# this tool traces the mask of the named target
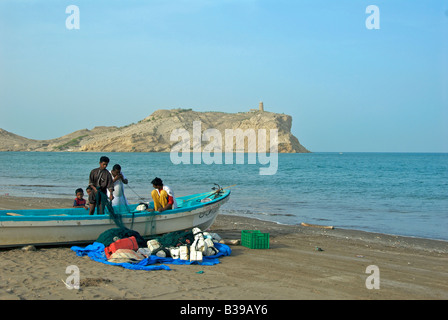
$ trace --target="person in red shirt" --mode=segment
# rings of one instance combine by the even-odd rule
[[[76,197],[74,201],[73,207],[76,208],[84,208],[87,210],[88,208],[86,204],[86,200],[84,199],[83,198],[84,195],[82,187],[75,190]]]

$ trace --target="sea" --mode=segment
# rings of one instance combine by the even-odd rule
[[[158,176],[174,190],[176,197],[211,191],[218,185],[231,191],[230,200],[221,207],[221,214],[233,216],[247,217],[289,225],[298,225],[304,222],[341,228],[448,241],[448,153],[337,153],[278,154],[276,171],[266,175],[260,174],[260,169],[269,166],[261,161],[251,162],[247,153],[242,161],[224,161],[212,164],[174,163],[169,153],[108,153],[64,152],[0,152],[0,196],[16,196],[56,198],[75,198],[75,189],[87,187],[90,171],[98,166],[100,156],[105,155],[110,158],[109,169],[115,164],[120,164],[129,183],[125,188],[125,194],[131,204],[150,200],[151,180]],[[73,205],[69,200],[67,207]]]

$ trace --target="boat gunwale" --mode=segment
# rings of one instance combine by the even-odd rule
[[[78,220],[76,221],[85,220],[91,221],[100,220],[110,220],[111,216],[107,214],[100,215],[96,214],[92,215],[85,214],[55,215],[28,215],[12,216],[6,215],[7,212],[18,213],[28,211],[50,210],[56,212],[59,210],[78,210],[78,208],[57,208],[53,209],[34,209],[0,210],[0,222],[14,222],[37,221],[50,221],[73,220]],[[207,202],[199,202],[193,205],[185,207],[178,207],[178,208],[161,212],[153,211],[134,211],[127,213],[121,214],[122,219],[149,217],[154,216],[173,215],[190,212],[200,208],[209,206],[221,202],[230,196],[230,190],[225,190],[224,193],[217,198]],[[211,192],[195,194],[177,198],[182,201],[188,202],[198,197],[198,198],[203,196],[206,198],[212,195]],[[79,210],[84,210],[86,209],[79,208]],[[5,213],[5,215],[1,215],[1,213]]]

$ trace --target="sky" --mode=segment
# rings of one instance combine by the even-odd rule
[[[83,128],[91,129],[97,126],[122,126],[138,122],[158,109],[191,108],[196,111],[244,112],[257,107],[262,100],[266,111],[292,115],[292,132],[307,149],[314,152],[448,152],[448,0],[324,0],[86,0],[82,1],[48,0],[0,0],[0,128],[31,139],[53,139]],[[79,8],[79,28],[67,28],[75,22],[72,11],[65,12],[70,4]],[[365,12],[369,5],[375,5],[378,10]]]

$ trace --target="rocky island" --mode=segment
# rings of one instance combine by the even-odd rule
[[[241,129],[243,133],[250,129],[256,131],[262,129],[267,130],[267,145],[269,146],[269,133],[271,129],[276,129],[278,133],[278,152],[285,153],[306,153],[310,152],[300,144],[298,139],[291,133],[292,117],[288,115],[269,112],[264,111],[260,102],[260,109],[252,110],[248,112],[231,113],[219,112],[197,112],[190,109],[167,109],[157,110],[149,116],[136,123],[121,127],[96,127],[91,130],[82,129],[58,138],[47,140],[34,140],[23,137],[4,130],[0,128],[0,151],[48,151],[101,152],[170,152],[173,146],[180,142],[172,139],[172,132],[180,129],[191,133],[195,123],[200,123],[200,127],[203,132],[208,129],[215,129],[223,133],[229,129],[237,130]],[[232,150],[236,152],[241,151],[247,152],[249,142],[245,141],[244,150]]]

